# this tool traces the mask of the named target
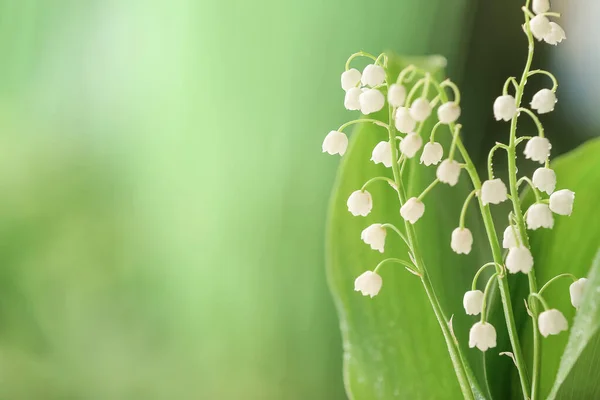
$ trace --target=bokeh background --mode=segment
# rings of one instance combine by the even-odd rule
[[[324,229],[326,210],[338,159],[320,154],[323,135],[351,117],[344,109],[339,77],[347,57],[358,49],[376,53],[390,49],[401,54],[441,54],[449,59],[448,75],[462,86],[465,140],[475,159],[483,161],[485,149],[502,137],[504,125],[494,124],[490,105],[507,76],[520,74],[527,47],[520,28],[522,1],[444,0],[306,0],[299,2],[268,0],[0,0],[0,399],[343,399],[342,352],[338,324],[324,272]],[[592,0],[554,0],[553,8],[563,12],[567,42],[539,53],[535,64],[552,69],[560,80],[559,109],[545,122],[555,155],[568,151],[598,132],[600,92],[600,40],[594,28],[600,18],[600,4]]]

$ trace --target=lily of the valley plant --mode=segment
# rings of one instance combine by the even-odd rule
[[[388,67],[386,54],[375,56],[360,51],[349,58],[341,78],[341,85],[345,92],[344,105],[349,110],[355,110],[367,115],[387,109],[388,118],[381,120],[365,117],[348,122],[327,135],[323,143],[323,152],[344,155],[349,143],[344,129],[358,123],[372,123],[388,131],[387,139],[374,147],[369,161],[390,168],[393,178],[383,176],[370,179],[350,195],[347,201],[348,212],[357,217],[363,217],[371,213],[375,200],[368,191],[370,185],[385,182],[397,193],[400,214],[405,226],[395,226],[384,221],[367,226],[358,235],[372,250],[385,253],[387,234],[399,235],[410,251],[406,260],[394,258],[385,259],[356,278],[354,289],[366,296],[374,297],[381,291],[386,279],[381,267],[389,263],[399,263],[420,278],[445,337],[460,385],[466,398],[471,398],[468,373],[453,336],[452,330],[444,316],[432,285],[418,245],[414,226],[427,211],[427,195],[438,185],[456,185],[461,175],[467,173],[474,188],[465,199],[457,226],[448,238],[448,244],[457,254],[470,254],[475,237],[465,223],[466,210],[471,202],[477,202],[485,227],[493,258],[481,267],[473,277],[472,286],[465,289],[463,303],[466,314],[477,316],[469,333],[469,347],[484,352],[496,347],[496,329],[487,319],[486,306],[494,284],[500,293],[512,353],[518,373],[523,397],[527,399],[539,399],[541,339],[568,330],[568,322],[561,311],[552,307],[552,299],[544,297],[546,289],[560,278],[572,279],[569,289],[572,304],[576,309],[580,304],[587,280],[566,273],[559,275],[540,286],[535,275],[536,262],[530,250],[528,230],[552,229],[556,218],[565,218],[572,213],[575,194],[567,188],[558,188],[555,172],[549,166],[552,145],[545,136],[540,116],[553,111],[557,103],[558,80],[549,71],[530,69],[536,43],[556,45],[565,39],[565,32],[553,19],[560,16],[550,11],[549,0],[528,0],[523,10],[525,22],[523,28],[530,48],[521,78],[509,77],[491,108],[496,120],[507,125],[508,134],[504,143],[498,143],[489,151],[487,176],[480,177],[461,140],[459,119],[461,114],[460,91],[451,80],[438,81],[429,73],[411,65],[393,77]],[[527,308],[533,323],[533,357],[531,370],[527,370],[515,323],[507,274],[527,274],[529,285]],[[407,198],[403,173],[406,162],[418,156],[423,168],[436,168],[436,178],[419,196]],[[512,205],[502,237],[497,236],[490,208],[507,201]],[[524,99],[524,90],[528,80],[537,74],[548,80],[548,87],[539,91],[530,99]],[[532,119],[538,129],[536,137],[518,136],[517,127],[521,117]],[[516,166],[517,155],[539,166],[531,177],[519,175]],[[492,162],[495,157],[507,157],[508,182],[496,177]],[[519,194],[528,185],[536,201],[525,210]],[[447,129],[452,135],[451,145],[445,149],[435,138]],[[352,68],[352,61],[358,58],[367,58],[371,62],[362,71]],[[433,117],[437,121],[430,132],[425,131],[424,126]],[[488,267],[494,272],[486,275],[482,274]],[[481,282],[480,276],[488,276],[487,282]]]

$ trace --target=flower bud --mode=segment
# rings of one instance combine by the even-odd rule
[[[422,139],[419,134],[413,132],[408,134],[402,139],[400,143],[399,148],[402,154],[404,154],[408,158],[412,158],[421,147],[422,145]]]
[[[472,234],[470,230],[466,228],[457,228],[453,230],[451,237],[451,246],[452,250],[458,254],[469,254],[471,250],[473,242],[473,238]]]
[[[371,194],[367,191],[362,191],[358,190],[353,192],[348,199],[347,204],[348,210],[355,216],[365,216],[369,214],[372,208],[372,198]]]
[[[532,9],[535,14],[541,14],[549,11],[550,7],[549,0],[533,0],[532,5]]]
[[[425,207],[423,203],[418,199],[414,197],[408,199],[405,204],[401,207],[400,211],[401,217],[412,224],[413,224],[419,219],[421,218],[424,213]]]
[[[461,170],[460,164],[454,160],[446,159],[440,164],[436,171],[436,175],[440,182],[448,184],[451,186],[455,186],[458,182]]]
[[[536,170],[533,175],[532,181],[535,187],[544,192],[548,194],[552,194],[555,189],[556,185],[556,176],[555,172],[551,169],[542,167]]]
[[[484,322],[477,322],[471,327],[469,335],[469,348],[477,347],[480,351],[486,351],[487,349],[496,347],[496,339],[497,337],[495,328],[490,323]]]
[[[349,110],[361,110],[360,100],[359,100],[362,93],[361,89],[357,87],[353,87],[348,90],[345,95],[344,104],[345,108]]]
[[[516,100],[513,96],[509,95],[504,95],[497,97],[494,103],[493,108],[495,118],[498,122],[500,120],[509,121],[515,116],[517,111]]]
[[[404,86],[400,84],[393,84],[389,87],[388,94],[388,103],[394,107],[400,107],[403,105],[406,98],[406,90]]]
[[[390,144],[386,141],[380,141],[375,147],[372,153],[371,161],[372,161],[376,164],[382,163],[386,167],[388,168],[392,166],[392,153]]]
[[[441,105],[438,109],[437,113],[439,121],[444,124],[448,124],[453,123],[459,119],[461,112],[461,108],[457,103],[453,102],[448,102]]]
[[[467,315],[477,315],[481,313],[483,304],[484,294],[481,290],[472,290],[465,293],[463,300],[463,304],[465,311]]]
[[[370,296],[371,298],[378,294],[382,286],[382,277],[375,272],[371,271],[366,271],[358,277],[355,280],[354,286],[356,291],[360,291],[363,296]]]
[[[559,311],[555,309],[552,309],[541,312],[538,318],[538,322],[539,330],[542,336],[546,337],[550,335],[557,335],[562,331],[566,331],[568,328],[568,324],[566,319],[563,314]]]
[[[536,136],[528,141],[525,147],[524,154],[526,158],[538,162],[542,164],[546,162],[550,154],[551,147],[552,147],[548,139],[542,137]]]
[[[360,108],[362,113],[366,115],[375,112],[380,111],[383,107],[385,103],[385,98],[383,94],[379,90],[375,89],[368,89],[360,94],[359,98]]]
[[[556,45],[566,39],[566,35],[564,30],[557,23],[551,22],[550,21],[550,25],[551,29],[549,33],[545,35],[543,39],[547,43],[552,45]]]
[[[386,235],[386,229],[382,225],[377,223],[371,225],[364,229],[361,233],[361,239],[367,244],[374,250],[377,250],[382,253],[384,252],[384,248]]]
[[[361,72],[356,69],[352,68],[352,69],[343,72],[341,76],[341,85],[343,90],[347,91],[352,88],[357,86],[361,79]]]
[[[551,29],[550,21],[543,15],[537,15],[529,21],[529,25],[532,33],[535,38],[539,41],[543,40],[544,36],[550,33]]]
[[[412,132],[416,126],[416,121],[412,118],[408,109],[404,107],[400,107],[396,109],[395,120],[395,124],[396,128],[399,132],[406,133]]]
[[[569,288],[570,296],[573,307],[579,308],[583,299],[584,292],[588,279],[584,278],[580,278],[580,279],[572,283]]]
[[[487,180],[483,182],[481,190],[481,198],[484,205],[490,204],[498,204],[506,200],[507,200],[507,189],[505,185],[501,179],[497,178],[491,180]]]
[[[554,224],[552,213],[548,205],[540,203],[531,205],[527,212],[526,220],[528,229],[533,230],[540,228],[546,228],[551,229]]]
[[[503,236],[503,242],[502,244],[503,248],[508,249],[519,246],[519,243],[516,238],[515,233],[518,234],[518,232],[517,228],[515,228],[509,225],[505,230]]]
[[[425,144],[420,160],[420,162],[426,165],[426,166],[438,164],[441,160],[443,156],[443,148],[440,143],[434,142],[429,142]]]
[[[506,259],[506,267],[510,273],[515,273],[522,272],[526,274],[530,272],[533,266],[533,258],[528,248],[524,247],[514,247],[510,248]]]
[[[548,89],[542,89],[535,93],[530,104],[532,108],[540,114],[548,113],[554,110],[554,107],[557,101],[556,95],[552,90]]]
[[[551,211],[557,214],[562,215],[570,216],[572,212],[573,208],[574,199],[575,193],[567,189],[563,189],[553,193],[550,197],[549,206]]]
[[[365,67],[362,74],[361,81],[364,85],[373,87],[382,84],[385,80],[385,71],[383,67],[374,64],[370,64]]]
[[[416,121],[421,122],[425,121],[431,114],[432,108],[426,98],[417,98],[412,104],[410,110],[410,114],[412,118]]]
[[[336,131],[331,131],[325,138],[322,145],[322,151],[331,154],[329,155],[337,154],[344,155],[347,149],[348,143],[348,139],[346,135],[342,132]]]

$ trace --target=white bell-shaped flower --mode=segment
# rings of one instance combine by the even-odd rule
[[[348,143],[348,139],[346,135],[342,132],[336,131],[331,131],[325,138],[322,145],[322,151],[331,154],[331,155],[336,154],[344,155],[347,149]]]
[[[425,207],[423,203],[415,197],[411,197],[413,198],[408,199],[405,204],[401,207],[400,211],[401,217],[412,224],[413,224],[422,217],[424,213]]]
[[[502,244],[503,248],[508,249],[519,246],[519,241],[518,243],[516,236],[514,235],[519,233],[516,227],[513,227],[509,225],[504,231],[503,236],[503,242]]]
[[[550,5],[549,0],[533,0],[532,5],[532,9],[535,14],[541,14],[549,11],[550,9]]]
[[[436,171],[436,177],[443,183],[449,184],[451,186],[455,186],[458,181],[460,176],[461,168],[460,164],[454,160],[445,159],[439,166]]]
[[[550,151],[552,147],[548,139],[542,137],[536,136],[528,141],[525,147],[524,154],[526,158],[544,164],[550,155]]]
[[[371,271],[366,271],[355,279],[354,288],[355,291],[360,291],[363,296],[369,296],[372,298],[378,294],[382,286],[382,277],[375,272]]]
[[[548,113],[554,110],[554,107],[557,101],[556,95],[552,90],[548,89],[542,89],[535,93],[530,104],[532,108],[540,114]]]
[[[484,351],[496,347],[496,341],[497,337],[495,328],[490,323],[486,322],[477,322],[471,327],[469,335],[469,348],[477,347],[479,350]]]
[[[383,67],[372,64],[368,64],[364,69],[362,74],[361,81],[364,85],[374,87],[382,84],[385,80],[385,71]]]
[[[363,91],[357,87],[353,87],[348,90],[345,95],[344,101],[344,105],[346,109],[351,110],[361,110],[360,97]]]
[[[410,114],[412,118],[416,121],[421,122],[425,121],[431,114],[432,108],[429,102],[426,98],[417,98],[412,104],[410,108]]]
[[[526,220],[528,229],[535,230],[539,228],[546,228],[550,229],[554,226],[554,221],[551,210],[547,204],[537,203],[530,206],[527,212]]]
[[[413,158],[422,145],[422,139],[419,134],[413,132],[408,134],[402,139],[400,143],[399,148],[402,154],[404,154],[408,158]]]
[[[469,254],[471,250],[473,242],[473,238],[472,234],[470,230],[466,228],[457,228],[453,230],[451,237],[451,246],[452,250],[458,254]]]
[[[549,33],[545,35],[543,39],[547,43],[552,45],[556,45],[566,39],[566,33],[561,26],[554,22],[550,22],[550,26],[551,28]]]
[[[361,79],[361,72],[353,68],[343,72],[341,76],[341,85],[344,90],[347,91],[352,88],[357,87]]]
[[[506,260],[506,267],[510,273],[515,273],[522,272],[526,274],[530,272],[533,266],[533,258],[528,248],[520,246],[522,247],[516,247],[510,248]]]
[[[364,229],[361,233],[361,239],[373,249],[383,253],[385,244],[386,233],[386,229],[380,224],[376,223],[371,225]]]
[[[539,330],[543,337],[547,337],[550,335],[557,335],[562,331],[566,331],[568,328],[568,323],[565,317],[559,310],[555,309],[549,309],[539,314],[538,320],[538,324]]]
[[[360,108],[362,113],[366,115],[375,112],[380,111],[383,107],[385,103],[385,98],[383,94],[379,90],[375,89],[367,89],[360,94],[359,98]]]
[[[481,313],[483,304],[484,294],[481,290],[472,290],[466,292],[463,298],[463,304],[465,311],[467,315],[477,315]]]
[[[349,211],[355,216],[365,216],[369,214],[373,206],[371,194],[367,191],[357,190],[350,195],[347,202],[347,206]]]
[[[388,94],[388,103],[394,107],[400,107],[403,105],[406,98],[406,89],[403,85],[399,84],[393,84],[389,87]]]
[[[408,133],[413,131],[416,126],[416,121],[411,117],[410,112],[406,107],[400,107],[396,109],[395,118],[395,126],[398,131],[404,133]]]
[[[385,141],[380,141],[375,147],[372,153],[371,161],[372,161],[376,164],[382,163],[386,167],[388,168],[392,166],[392,151],[389,142]]]
[[[556,176],[555,172],[551,169],[542,167],[537,169],[533,174],[532,181],[535,187],[542,191],[550,195],[554,192],[556,185]]]
[[[443,156],[443,148],[441,144],[436,142],[429,142],[424,145],[423,151],[420,158],[420,162],[426,166],[438,164],[441,160]]]
[[[544,36],[550,33],[551,29],[550,21],[543,15],[537,15],[529,21],[529,26],[534,37],[539,41],[543,40]]]
[[[573,208],[575,193],[567,189],[563,189],[553,193],[550,197],[549,206],[551,211],[557,214],[562,215],[570,216],[572,212]]]
[[[444,124],[448,124],[456,122],[460,116],[461,112],[461,108],[457,103],[453,102],[448,102],[443,104],[438,108],[437,113],[439,121]]]
[[[507,189],[505,185],[501,179],[497,178],[491,180],[487,180],[483,182],[481,190],[481,198],[484,205],[491,204],[498,204],[506,200],[507,200]]]
[[[497,97],[493,105],[494,118],[498,121],[500,120],[509,121],[516,115],[517,111],[516,100],[513,96],[509,95],[504,95]]]
[[[587,284],[588,278],[580,278],[580,279],[572,283],[569,288],[571,302],[574,308],[579,308],[583,299],[584,291]]]

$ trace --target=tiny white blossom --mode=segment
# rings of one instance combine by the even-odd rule
[[[550,335],[557,335],[562,331],[566,331],[568,328],[568,324],[566,319],[560,311],[556,309],[551,309],[541,312],[538,318],[538,322],[539,330],[542,336],[546,337]]]
[[[572,283],[569,288],[571,302],[574,308],[579,308],[583,299],[584,291],[587,284],[588,278],[580,278],[580,279]]]
[[[548,89],[542,89],[535,93],[530,104],[532,108],[540,114],[548,113],[554,110],[554,107],[557,101],[556,95],[552,90]]]
[[[518,247],[519,244],[516,238],[515,233],[518,232],[517,229],[509,225],[505,230],[503,236],[503,242],[502,244],[503,248],[507,249],[515,247]]]
[[[361,89],[357,87],[353,87],[348,90],[345,95],[344,101],[344,105],[346,109],[351,110],[360,110],[361,108],[360,101],[360,97],[362,93]]]
[[[528,141],[525,147],[524,154],[526,158],[544,164],[550,155],[550,151],[552,147],[548,139],[537,136]]]
[[[451,237],[451,246],[452,250],[458,254],[469,254],[471,250],[473,242],[473,238],[472,234],[470,230],[466,228],[457,228],[453,230]]]
[[[514,247],[510,248],[506,259],[506,267],[510,273],[515,273],[522,272],[526,274],[530,272],[533,266],[533,258],[528,248],[524,247]]]
[[[563,189],[553,193],[550,197],[549,206],[552,211],[557,214],[562,215],[570,216],[572,212],[573,208],[575,193],[567,189]]]
[[[445,159],[439,166],[436,171],[436,175],[440,182],[448,184],[451,186],[455,186],[458,182],[461,170],[460,164],[454,160]]]
[[[444,124],[449,124],[455,122],[460,116],[461,112],[461,108],[457,103],[453,102],[448,102],[443,104],[438,108],[437,113],[439,121]]]
[[[395,120],[395,126],[398,131],[404,133],[408,133],[413,131],[416,126],[416,122],[411,116],[409,110],[405,107],[400,107],[396,109]]]
[[[392,84],[388,91],[388,103],[394,107],[399,107],[403,105],[406,98],[406,89],[403,85],[399,84]]]
[[[357,86],[361,79],[361,72],[356,69],[352,68],[352,69],[343,72],[341,76],[341,85],[344,90],[347,91],[352,88]]]
[[[556,185],[556,173],[551,169],[542,167],[537,169],[533,174],[532,181],[535,187],[544,192],[550,195],[554,192]]]
[[[371,225],[364,229],[361,233],[361,239],[373,249],[383,253],[384,249],[386,234],[386,230],[382,224],[375,223]]]
[[[421,147],[422,145],[422,139],[419,134],[413,132],[406,135],[401,141],[399,147],[400,151],[408,158],[412,158]]]
[[[342,132],[336,131],[331,131],[325,138],[322,145],[322,151],[331,154],[331,155],[336,154],[344,155],[347,149],[348,143],[348,139],[346,135]]]
[[[490,204],[498,204],[506,200],[507,200],[507,189],[505,185],[501,179],[497,178],[491,180],[487,180],[483,182],[481,190],[481,198],[484,205]]]
[[[535,230],[539,228],[547,228],[551,229],[554,225],[554,221],[551,210],[547,204],[538,203],[530,206],[527,212],[526,220],[528,229]]]
[[[365,296],[369,296],[372,298],[378,294],[382,286],[382,277],[375,272],[371,271],[367,271],[356,278],[354,283],[355,291],[359,291]]]
[[[481,313],[483,304],[484,293],[479,290],[472,290],[466,292],[463,298],[463,304],[466,314],[471,315],[477,315]]]
[[[554,22],[550,22],[550,26],[551,28],[549,33],[545,35],[543,39],[547,43],[552,45],[556,45],[566,39],[566,35],[564,30],[558,24]]]
[[[385,80],[385,71],[383,67],[374,64],[370,64],[365,67],[362,74],[361,81],[364,85],[373,87],[382,84]]]
[[[412,104],[410,108],[410,114],[412,118],[416,121],[421,122],[425,121],[431,114],[432,108],[428,100],[424,98],[417,98]]]
[[[408,199],[405,204],[401,207],[400,211],[401,217],[412,224],[413,224],[422,217],[424,213],[425,207],[423,203],[418,199],[414,197]]]
[[[379,90],[375,89],[367,89],[360,94],[359,99],[361,112],[366,115],[375,112],[380,111],[383,107],[385,103],[385,98],[383,94]]]
[[[350,195],[347,202],[347,206],[349,211],[355,216],[365,216],[369,214],[373,206],[372,202],[372,198],[371,194],[367,191],[363,191],[357,190]]]
[[[469,335],[469,348],[477,347],[479,350],[484,351],[496,347],[496,341],[497,337],[495,328],[490,323],[484,322],[477,322],[471,327]]]
[[[549,0],[533,0],[532,5],[532,9],[535,14],[541,14],[549,11],[550,7],[550,5]]]
[[[443,156],[443,148],[441,144],[436,142],[429,142],[424,145],[423,151],[421,155],[420,162],[426,165],[426,166],[438,164],[441,160]]]
[[[380,141],[375,147],[372,153],[371,161],[372,161],[376,164],[382,163],[386,167],[388,168],[392,166],[392,153],[390,144],[386,141]]]
[[[517,111],[516,100],[513,96],[509,95],[504,95],[497,97],[494,103],[493,108],[495,118],[498,122],[500,120],[509,121],[516,115]]]
[[[550,33],[551,29],[550,21],[543,15],[537,15],[529,21],[529,25],[532,33],[535,38],[539,41],[543,40],[544,36]]]

